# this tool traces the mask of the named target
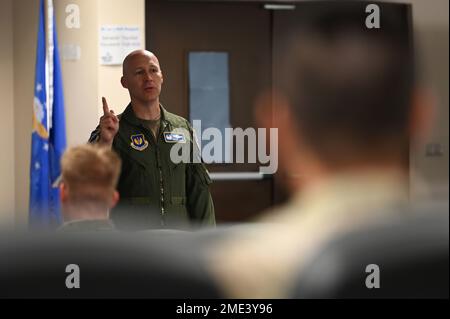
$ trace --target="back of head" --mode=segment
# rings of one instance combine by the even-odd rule
[[[83,206],[94,205],[108,208],[119,178],[121,162],[117,154],[108,149],[91,145],[84,145],[71,148],[64,153],[61,164],[62,168],[62,181],[68,192],[68,201],[71,206]]]
[[[401,149],[407,143],[409,136],[409,121],[414,74],[412,49],[408,26],[408,19],[395,6],[381,12],[381,27],[370,29],[366,26],[365,4],[356,2],[328,3],[326,7],[317,3],[317,10],[310,10],[308,15],[301,21],[299,31],[289,40],[284,60],[285,66],[282,70],[283,76],[281,90],[289,99],[302,139],[311,147],[321,160],[332,165],[344,164],[350,159],[369,158]]]

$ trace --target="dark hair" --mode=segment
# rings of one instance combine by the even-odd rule
[[[400,11],[395,5],[393,10],[382,9],[381,29],[370,29],[365,26],[366,13],[361,3],[321,7],[301,23],[301,27],[290,40],[287,51],[281,90],[286,94],[290,101],[303,138],[323,160],[335,162],[347,158],[345,152],[349,151],[354,154],[362,154],[389,146],[397,147],[408,141],[408,126],[414,77],[412,41],[408,32],[408,19],[398,15]]]

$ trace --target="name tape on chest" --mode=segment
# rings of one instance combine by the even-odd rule
[[[165,132],[164,134],[164,138],[165,142],[170,143],[186,143],[186,138],[184,134],[182,133],[177,133]]]

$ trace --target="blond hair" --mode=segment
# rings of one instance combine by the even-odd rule
[[[88,145],[83,145],[70,148],[64,154],[61,161],[62,181],[69,189],[69,198],[72,202],[81,204],[89,202],[108,203],[117,185],[121,167],[121,161],[119,157],[115,152],[103,147]]]

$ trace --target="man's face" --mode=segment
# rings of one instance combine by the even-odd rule
[[[129,90],[130,96],[133,99],[143,102],[150,102],[156,100],[159,96],[161,92],[161,88],[163,81],[163,77],[158,60],[154,55],[142,53],[138,53],[130,57],[130,58],[124,66],[124,74],[122,80],[122,85]]]

